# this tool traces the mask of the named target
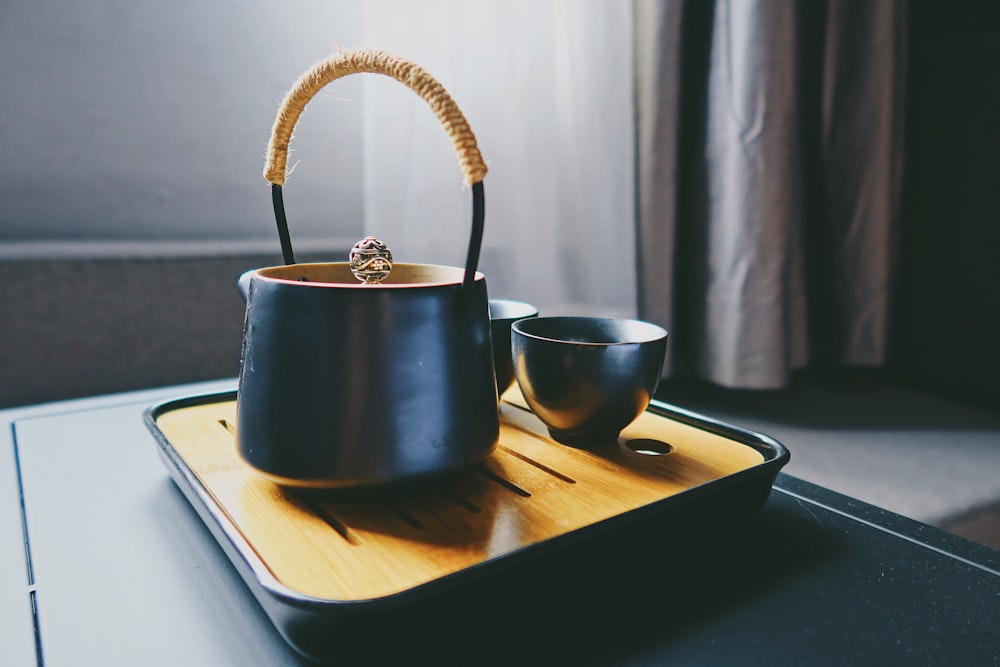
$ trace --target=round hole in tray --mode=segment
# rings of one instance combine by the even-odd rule
[[[653,439],[633,439],[625,443],[626,447],[636,453],[649,456],[657,456],[671,453],[675,448],[668,443]]]

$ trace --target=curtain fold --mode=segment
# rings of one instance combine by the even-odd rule
[[[843,363],[868,365],[884,363],[889,324],[888,316],[896,253],[904,156],[905,71],[908,23],[904,5],[898,2],[853,3],[840,1],[829,4],[822,100],[822,154],[832,239],[835,277],[842,289],[837,289],[837,359]]]
[[[673,334],[667,374],[696,376],[729,387],[774,388],[786,385],[792,370],[811,364],[838,363],[876,365],[885,361],[901,179],[907,9],[903,0],[802,2],[767,0],[636,0],[637,217],[640,316],[663,325]]]

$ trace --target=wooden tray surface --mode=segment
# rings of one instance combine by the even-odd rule
[[[234,441],[236,402],[232,400],[192,405],[162,412],[154,420],[157,428],[277,581],[292,591],[311,598],[335,601],[363,601],[396,594],[639,508],[761,464],[765,456],[746,444],[648,411],[622,432],[618,445],[590,451],[563,446],[550,439],[543,424],[527,409],[516,387],[507,393],[501,405],[500,446],[483,464],[417,492],[372,500],[355,500],[284,489],[256,474],[238,455]]]

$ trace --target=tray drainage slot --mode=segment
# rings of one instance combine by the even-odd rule
[[[225,419],[219,419],[217,422],[231,434],[235,436],[236,430],[235,425],[229,422]]]
[[[420,530],[425,528],[424,524],[418,519],[410,513],[395,505],[389,505],[388,509],[410,526],[412,528]]]
[[[477,471],[488,479],[518,495],[526,498],[531,497],[531,493],[511,482],[501,477],[488,469],[481,468]]]
[[[457,504],[472,513],[478,513],[482,511],[479,506],[465,498],[451,491],[447,491],[445,495]]]
[[[517,451],[501,445],[500,449],[524,462],[529,464],[567,483],[575,484],[576,480],[537,461]]]
[[[313,501],[313,502],[306,501],[306,505],[309,510],[328,525],[346,541],[350,544],[356,546],[362,544],[360,539],[335,515],[322,503]]]

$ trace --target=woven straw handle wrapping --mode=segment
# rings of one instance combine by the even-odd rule
[[[285,181],[289,145],[294,128],[307,103],[327,84],[344,76],[357,73],[374,73],[386,75],[408,86],[427,102],[452,140],[467,186],[483,181],[487,168],[476,144],[476,139],[461,111],[442,85],[420,66],[406,60],[382,51],[357,50],[341,52],[316,64],[299,78],[281,104],[268,144],[264,177],[272,184],[283,185]]]

